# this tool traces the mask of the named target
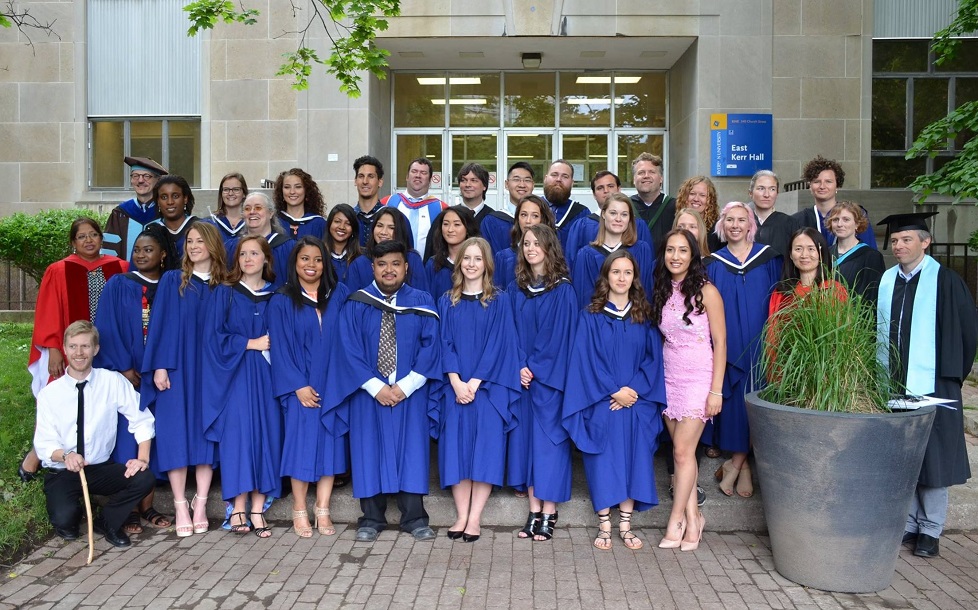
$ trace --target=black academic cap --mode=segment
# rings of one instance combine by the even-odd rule
[[[929,218],[935,216],[939,212],[919,212],[915,213],[894,214],[887,216],[877,223],[878,226],[886,225],[886,231],[884,241],[884,249],[888,246],[891,234],[904,231],[913,230],[931,231],[925,221]]]
[[[152,159],[147,157],[132,157],[128,156],[124,158],[124,162],[130,166],[131,170],[142,169],[153,173],[159,176],[168,174],[168,171],[161,165]]]

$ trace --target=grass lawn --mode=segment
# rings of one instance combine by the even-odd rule
[[[26,366],[32,329],[32,324],[0,323],[0,501],[0,564],[8,565],[24,551],[32,547],[51,533],[47,519],[41,479],[24,486],[17,477],[16,470],[25,452],[29,449],[33,435],[35,419],[35,402],[30,389],[30,378]]]

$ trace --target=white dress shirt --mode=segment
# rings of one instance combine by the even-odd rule
[[[409,371],[404,377],[399,380],[396,379],[396,365],[395,370],[386,381],[376,377],[368,380],[361,385],[361,388],[368,392],[374,398],[385,386],[396,383],[404,394],[406,398],[410,396],[424,385],[428,378],[413,370]],[[397,293],[392,296],[391,305],[397,306]],[[383,293],[377,286],[375,281],[373,285],[382,295]],[[400,358],[399,351],[396,358]]]
[[[119,373],[105,369],[93,368],[87,378],[89,383],[84,387],[85,437],[85,458],[88,463],[97,464],[107,462],[116,444],[118,419],[117,414],[121,412],[129,421],[129,432],[133,434],[137,443],[152,439],[155,435],[155,421],[151,411],[139,409],[140,398],[130,382]],[[65,463],[52,461],[52,454],[60,449],[67,453],[77,450],[77,379],[65,374],[42,389],[37,398],[37,424],[34,439],[34,446],[45,467],[52,469],[65,469]]]

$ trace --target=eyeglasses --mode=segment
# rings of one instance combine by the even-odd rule
[[[513,177],[508,179],[511,182],[518,184],[534,184],[534,179],[532,178]]]
[[[239,194],[243,192],[243,187],[226,187],[221,189],[222,194]]]
[[[80,233],[75,236],[75,240],[82,242],[90,240],[96,240],[102,237],[101,235],[93,232],[94,233],[88,233],[82,234]]]
[[[134,172],[130,174],[131,180],[134,181],[138,181],[142,180],[149,181],[155,178],[155,174]]]

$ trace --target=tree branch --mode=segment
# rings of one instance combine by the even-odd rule
[[[43,22],[30,13],[30,8],[19,10],[15,6],[13,0],[7,0],[6,4],[0,12],[0,27],[10,28],[14,27],[27,38],[27,44],[32,48],[32,53],[36,54],[36,48],[30,34],[32,30],[42,32],[49,37],[55,37],[60,41],[60,37],[54,29],[56,20]]]

